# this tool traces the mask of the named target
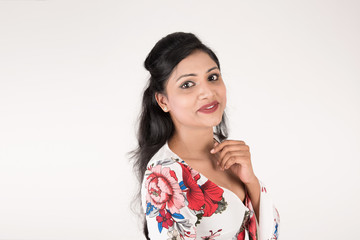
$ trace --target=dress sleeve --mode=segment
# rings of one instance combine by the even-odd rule
[[[160,240],[165,239],[196,239],[196,229],[195,225],[198,219],[197,220],[196,212],[188,207],[189,204],[186,193],[186,188],[183,179],[183,167],[178,162],[171,159],[166,159],[147,166],[142,186],[142,205],[144,210],[150,239],[156,239]]]
[[[260,203],[259,212],[260,218],[258,223],[257,221],[257,225],[259,240],[277,240],[279,235],[280,221],[280,217],[278,212],[265,185],[260,181],[259,180],[261,189],[260,196]]]

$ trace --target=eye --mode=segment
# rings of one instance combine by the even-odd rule
[[[189,88],[194,85],[194,83],[189,81],[188,81],[184,83],[179,87],[184,89]]]
[[[209,76],[208,79],[210,81],[214,81],[218,80],[219,76],[218,74],[213,74]]]

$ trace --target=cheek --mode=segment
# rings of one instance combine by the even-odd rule
[[[185,122],[192,121],[193,118],[196,113],[196,102],[192,96],[182,96],[178,98],[173,98],[171,102],[171,113],[173,119],[174,117],[177,121],[185,123]]]
[[[221,88],[220,87],[218,93],[220,97],[221,98],[223,103],[226,103],[227,96],[226,95],[226,88],[224,84],[223,85]]]
[[[175,99],[172,99],[171,106],[175,114],[175,112],[178,114],[182,112],[184,113],[184,111],[188,112],[190,109],[190,111],[194,109],[195,103],[193,97],[189,96],[182,96]]]

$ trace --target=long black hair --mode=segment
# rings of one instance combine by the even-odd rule
[[[140,115],[137,136],[138,142],[138,146],[132,153],[134,171],[139,181],[139,186],[138,193],[136,197],[139,201],[141,193],[141,186],[146,168],[147,164],[157,151],[170,139],[174,132],[175,128],[169,113],[162,110],[158,104],[155,97],[155,93],[161,93],[167,96],[165,91],[166,83],[173,70],[178,63],[196,50],[200,50],[208,54],[220,70],[220,64],[218,59],[214,52],[206,46],[192,33],[176,32],[164,37],[158,41],[148,55],[144,63],[144,67],[149,71],[150,77],[143,95],[141,112]],[[221,122],[214,128],[214,133],[218,138],[221,141],[227,138],[226,116],[224,111]],[[149,239],[148,234],[147,225],[144,221],[144,233],[147,239]]]

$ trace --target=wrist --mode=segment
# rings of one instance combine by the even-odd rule
[[[259,184],[258,178],[254,175],[254,177],[250,179],[246,182],[243,183],[247,186],[247,187],[252,186]]]

